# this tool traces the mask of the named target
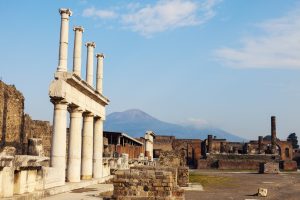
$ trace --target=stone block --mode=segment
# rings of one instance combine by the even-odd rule
[[[258,188],[258,196],[265,197],[267,197],[267,189],[263,188]]]
[[[42,141],[42,139],[38,138],[29,138],[28,141],[28,150],[27,154],[29,155],[38,156],[44,156],[44,151]]]
[[[260,163],[260,167],[259,171],[260,173],[264,173],[268,174],[277,173],[275,174],[279,173],[279,163],[275,162],[268,162],[264,163]]]

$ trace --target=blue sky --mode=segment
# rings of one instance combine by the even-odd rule
[[[106,55],[104,69],[104,95],[110,99],[111,103],[107,108],[107,112],[122,111],[132,108],[138,108],[164,121],[199,126],[214,126],[249,139],[256,139],[258,135],[267,135],[270,131],[270,115],[277,116],[278,137],[285,138],[291,131],[300,134],[300,2],[295,0],[253,0],[249,1],[233,0],[169,0],[149,1],[85,0],[77,1],[49,0],[39,1],[29,0],[25,1],[3,0],[0,4],[0,21],[1,25],[0,52],[1,65],[0,75],[3,81],[16,86],[26,97],[25,109],[33,118],[52,121],[53,108],[48,96],[48,88],[57,66],[60,20],[58,9],[62,7],[70,8],[73,12],[69,26],[82,25],[85,29],[83,41],[96,41],[96,52],[102,52]],[[70,28],[69,37],[69,56],[68,69],[72,70],[73,32]],[[85,49],[84,47],[82,65],[85,66]]]

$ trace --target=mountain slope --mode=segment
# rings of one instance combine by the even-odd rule
[[[165,122],[159,120],[140,110],[135,109],[131,109],[123,112],[115,112],[108,115],[104,124],[104,130],[109,131],[125,132],[134,137],[138,137],[143,136],[146,131],[149,130],[155,131],[154,132],[159,135],[172,135],[177,137],[175,138],[203,139],[207,138],[208,133],[218,137],[219,138],[224,138],[230,141],[242,141],[246,139],[244,139],[217,128],[207,128],[197,129],[193,127],[184,126]]]

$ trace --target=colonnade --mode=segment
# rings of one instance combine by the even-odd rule
[[[50,165],[58,170],[63,178],[70,182],[76,182],[93,178],[102,178],[102,162],[103,140],[103,116],[100,116],[94,113],[83,106],[80,106],[73,102],[68,101],[67,99],[50,96],[51,101],[54,105],[53,126],[53,130],[51,152],[51,160]],[[61,23],[59,53],[59,60],[56,74],[57,73],[67,73],[68,45],[69,18],[72,14],[71,9],[60,9]],[[81,63],[82,35],[84,31],[82,26],[77,26],[73,28],[75,34],[74,39],[73,64],[73,70],[70,74],[81,80]],[[96,46],[94,42],[88,42],[84,45],[87,47],[86,76],[85,85],[88,85],[88,88],[93,88],[93,70],[94,50]],[[102,94],[103,64],[104,54],[96,54],[97,61],[96,88],[93,92],[97,94]],[[68,152],[68,159],[66,163],[67,118],[67,112],[70,112],[70,118]]]

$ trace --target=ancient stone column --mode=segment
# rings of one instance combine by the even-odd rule
[[[212,135],[208,135],[208,148],[207,152],[210,153],[212,153],[212,146],[213,136]]]
[[[96,46],[94,42],[87,42],[86,44],[87,50],[87,54],[86,71],[86,82],[91,86],[93,86],[93,61],[94,49]]]
[[[262,150],[263,143],[262,145],[263,141],[263,136],[259,136],[258,139],[258,153],[261,154],[263,153],[263,148]]]
[[[271,116],[271,150],[272,154],[275,154],[276,152],[276,120],[275,116]]]
[[[103,149],[103,121],[100,117],[96,117],[95,119],[94,117],[94,134],[93,153],[93,178],[101,178],[102,176],[102,169],[103,165],[102,161]]]
[[[65,178],[65,172],[66,158],[65,160],[66,152],[66,139],[67,117],[67,103],[61,100],[57,100],[51,99],[51,101],[54,105],[53,126],[52,142],[51,149],[51,159],[50,163],[51,167],[57,168],[59,173],[61,174],[63,181]]]
[[[103,85],[102,87],[103,81],[103,63],[104,55],[102,54],[96,54],[97,60],[97,66],[96,83],[96,91],[100,93],[102,93],[103,89]]]
[[[81,164],[81,153],[82,137],[81,133],[82,129],[82,116],[83,110],[77,107],[70,107],[69,111],[70,113],[70,129],[69,146],[68,150],[69,152],[68,157],[67,176],[67,180],[70,182],[80,182]]]
[[[84,31],[83,27],[79,26],[77,26],[73,28],[74,32],[75,32],[74,43],[73,61],[73,72],[80,77],[81,77],[81,59],[82,41],[82,34]]]
[[[92,178],[93,166],[93,127],[94,129],[93,118],[94,118],[93,114],[89,113],[84,113],[83,118],[83,124],[82,143],[82,154],[81,173],[81,179],[86,180],[88,180]]]
[[[68,47],[68,40],[69,22],[69,18],[72,14],[71,10],[69,9],[62,8],[58,10],[61,16],[61,23],[60,36],[59,55],[59,61],[57,71],[67,72],[67,65]]]

